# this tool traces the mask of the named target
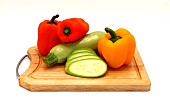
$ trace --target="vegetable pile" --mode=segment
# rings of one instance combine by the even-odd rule
[[[49,66],[55,65],[57,63],[65,63],[67,58],[69,55],[75,48],[88,47],[94,50],[97,50],[97,44],[99,39],[105,36],[105,33],[101,31],[97,31],[90,33],[84,36],[84,37],[77,41],[70,43],[65,43],[59,44],[52,48],[48,55],[47,56],[43,58],[43,61]]]
[[[88,34],[89,29],[89,25],[86,21],[81,18],[71,18],[60,21],[54,20],[60,16],[58,15],[54,16],[53,16],[51,20],[45,20],[39,24],[38,31],[38,35],[37,46],[40,54],[42,55],[44,63],[49,67],[54,65],[58,63],[62,63],[65,64],[65,72],[70,75],[74,76],[85,77],[99,77],[104,75],[107,71],[107,67],[115,68],[115,69],[120,67],[124,65],[128,65],[131,62],[134,55],[135,50],[136,46],[136,42],[134,36],[127,30],[123,28],[118,29],[114,32],[111,28],[106,27],[105,32],[101,31],[96,31],[89,33]]]

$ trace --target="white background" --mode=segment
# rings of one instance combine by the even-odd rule
[[[44,104],[48,105],[53,104],[96,104],[112,105],[123,104],[121,105],[129,104],[134,105],[159,104],[166,105],[170,104],[169,98],[170,96],[170,81],[170,67],[169,69],[170,61],[170,36],[170,0],[0,0],[0,65],[1,63],[0,76],[0,105],[13,103],[18,105],[23,104],[28,104],[32,105],[37,104],[39,105]],[[81,17],[89,23],[90,27],[89,33],[90,32],[98,30],[104,30],[106,26],[110,27],[115,30],[121,27],[128,29],[136,38],[137,46],[151,81],[151,90],[148,92],[30,92],[20,87],[16,78],[15,71],[16,66],[21,57],[26,54],[29,47],[36,46],[37,38],[37,29],[40,22],[46,19],[50,19],[54,14],[60,14],[59,20],[61,20],[72,17]],[[26,70],[29,65],[29,61],[27,60],[21,65],[20,72]]]

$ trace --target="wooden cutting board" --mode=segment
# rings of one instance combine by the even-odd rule
[[[19,85],[31,91],[149,91],[151,83],[148,76],[145,68],[138,51],[137,48],[135,52],[134,58],[130,64],[126,66],[120,67],[122,68],[116,69],[108,68],[108,69],[107,73],[103,76],[98,78],[84,78],[72,76],[65,73],[64,69],[65,65],[63,64],[58,64],[52,67],[47,67],[45,63],[42,60],[42,58],[37,49],[37,47],[32,47],[28,49],[28,54],[31,61],[29,68],[22,74],[20,76],[18,79],[19,81]]]

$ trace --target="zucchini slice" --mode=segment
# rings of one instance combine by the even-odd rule
[[[76,53],[72,54],[67,58],[67,62],[73,59],[83,56],[89,56],[87,55],[98,56],[96,54],[89,52],[84,52],[80,53]]]
[[[105,74],[107,70],[107,65],[103,60],[97,59],[87,59],[85,60],[80,60],[72,63],[65,69],[67,73],[74,76],[85,77],[99,77]]]

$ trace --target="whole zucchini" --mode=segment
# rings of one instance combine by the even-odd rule
[[[102,31],[97,31],[90,33],[85,36],[79,40],[75,42],[71,43],[67,43],[59,44],[54,47],[50,50],[50,52],[47,56],[43,58],[43,61],[49,66],[51,66],[57,63],[65,63],[67,59],[67,57],[75,48],[88,47],[94,49],[92,50],[97,50],[97,46],[98,40],[106,35],[106,33]]]

